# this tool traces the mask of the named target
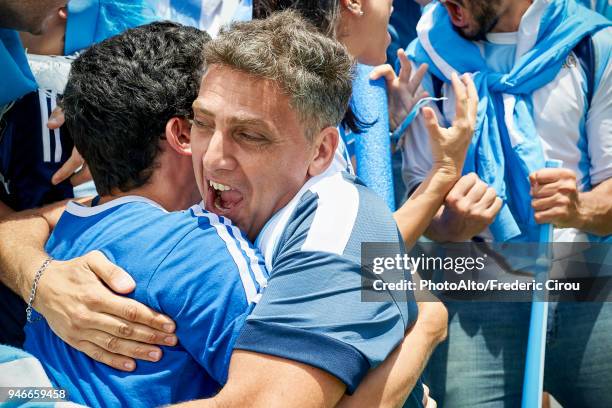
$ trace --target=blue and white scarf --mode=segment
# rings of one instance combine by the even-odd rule
[[[64,50],[65,55],[69,55],[87,48],[94,44],[112,36],[119,34],[128,29],[149,23],[158,19],[154,14],[154,10],[146,0],[71,0],[68,4],[68,17],[66,25],[65,45]]]
[[[28,64],[27,59],[17,32],[13,30],[5,29],[0,28],[0,111],[3,111],[4,106],[16,100],[26,94],[36,89],[36,82]]]
[[[511,73],[503,74],[490,70],[477,44],[460,36],[453,27],[445,7],[437,1],[427,7],[417,27],[418,37],[408,48],[407,54],[416,64],[429,63],[431,74],[446,82],[450,81],[452,72],[471,73],[479,93],[478,117],[474,136],[466,158],[464,173],[476,172],[482,180],[494,188],[505,203],[490,229],[496,241],[518,240],[523,241],[538,241],[540,226],[535,222],[531,205],[529,175],[545,166],[545,159],[534,121],[531,96],[533,92],[551,82],[559,73],[568,55],[581,39],[611,25],[611,22],[598,14],[579,5],[573,0],[535,0],[527,13],[538,13],[539,27],[526,25],[520,27],[517,49],[517,60]]]

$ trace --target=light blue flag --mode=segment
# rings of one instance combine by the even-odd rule
[[[22,44],[16,31],[0,28],[0,109],[5,105],[36,89],[36,82],[28,64]]]
[[[71,0],[68,4],[68,17],[66,26],[65,49],[65,55],[69,55],[87,48],[94,44],[128,29],[149,23],[156,20],[153,10],[146,0]]]

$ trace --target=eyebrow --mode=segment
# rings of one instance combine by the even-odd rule
[[[264,128],[265,131],[271,132],[272,128],[266,121],[256,118],[234,116],[230,118],[230,123],[235,126],[256,126]],[[215,118],[215,114],[210,111],[206,109],[196,100],[192,105],[192,108],[195,112],[208,116]]]

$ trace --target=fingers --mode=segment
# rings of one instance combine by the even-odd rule
[[[497,215],[501,209],[503,205],[503,200],[500,198],[496,196],[491,206],[484,211],[483,214],[487,219],[493,220]]]
[[[102,252],[98,251],[92,251],[82,257],[84,261],[94,274],[95,274],[114,291],[118,293],[125,294],[132,292],[135,288],[135,282],[130,275],[121,268],[110,262]]]
[[[53,111],[50,116],[48,120],[47,127],[50,129],[55,129],[59,128],[64,124],[65,120],[65,118],[64,113],[62,108],[58,106]]]
[[[544,198],[552,196],[556,194],[559,190],[562,185],[562,182],[558,182],[542,185],[537,184],[533,184],[530,190],[530,194],[533,199],[540,198]]]
[[[400,48],[397,52],[398,59],[400,63],[400,68],[399,77],[401,81],[406,83],[410,80],[412,69],[412,65],[406,55],[404,50]]]
[[[77,169],[83,165],[83,159],[74,147],[71,156],[53,176],[51,180],[52,184],[56,185],[67,179],[73,175]]]
[[[433,109],[429,107],[424,107],[421,109],[425,125],[430,136],[431,137],[435,138],[439,137],[440,132],[440,128],[438,122],[437,117]]]
[[[478,204],[484,199],[486,194],[490,201],[491,201],[495,198],[495,190],[493,190],[493,196],[492,198],[490,192],[488,189],[488,185],[480,180],[478,180],[471,188],[467,193],[466,197],[469,201],[473,203]],[[490,202],[486,203],[483,203],[485,208],[489,206]]]
[[[425,384],[423,384],[423,389],[424,393],[422,403],[423,401],[423,406],[427,406],[427,402],[429,398],[429,387]]]
[[[132,299],[119,296],[114,296],[107,299],[99,306],[99,311],[112,315],[133,323],[140,323],[152,329],[159,330],[166,333],[173,333],[175,329],[175,324],[169,317],[157,312],[146,306]]]
[[[431,398],[430,393],[429,387],[426,386],[428,385],[423,384],[424,393],[423,398],[423,406],[426,408],[437,408],[437,404],[435,400]]]
[[[414,75],[414,77],[410,80],[408,89],[411,94],[411,95],[415,95],[417,91],[421,85],[423,79],[426,74],[428,69],[428,65],[424,63],[418,69]],[[400,79],[401,77],[401,72],[400,74]]]
[[[546,168],[533,173],[529,177],[530,181],[532,185],[538,184],[540,185],[552,183],[556,182],[563,179],[566,179],[576,181],[576,174],[572,170],[561,168]]]
[[[382,77],[384,77],[386,82],[389,87],[397,77],[392,67],[388,64],[384,64],[373,69],[370,75],[370,80],[377,80]]]
[[[567,207],[562,207],[556,206],[543,211],[539,211],[534,214],[534,218],[537,224],[543,224],[549,224],[547,223],[557,224],[559,220],[567,218],[569,214]]]
[[[455,122],[459,124],[468,120],[469,116],[468,94],[466,87],[457,74],[454,71],[451,76],[451,81],[455,95],[456,99],[456,105]]]
[[[87,323],[88,328],[94,329],[115,337],[126,340],[130,340],[137,343],[142,347],[149,345],[160,345],[173,346],[177,344],[177,338],[175,335],[153,329],[147,326],[125,320],[115,316],[104,313],[99,313],[91,317]],[[136,358],[141,358],[141,356],[134,354],[128,354],[124,353],[119,350],[112,350],[107,348],[106,350]],[[158,348],[151,346],[146,352],[159,350]],[[97,344],[105,348],[103,345]]]
[[[561,207],[568,206],[572,203],[569,197],[563,194],[558,193],[551,196],[543,198],[535,199],[532,202],[532,206],[535,211],[538,212],[544,211],[556,207]]]
[[[447,201],[452,204],[457,202],[467,195],[467,194],[477,182],[481,181],[475,173],[471,173],[462,177],[461,177],[449,193],[447,197]]]
[[[132,371],[136,368],[136,364],[133,359],[109,352],[89,341],[81,341],[73,345],[75,348],[81,351],[91,358],[97,361],[122,371]]]
[[[77,186],[89,181],[93,179],[92,178],[89,168],[85,163],[82,168],[70,178],[71,183],[73,186]]]
[[[157,347],[128,340],[123,339],[98,330],[89,330],[83,335],[90,342],[110,353],[123,356],[147,361],[156,362],[160,360],[162,356],[162,350]]]

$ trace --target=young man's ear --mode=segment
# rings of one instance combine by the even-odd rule
[[[190,135],[191,125],[189,121],[184,118],[174,117],[167,121],[165,132],[165,138],[170,146],[178,153],[182,155],[189,156],[191,155],[191,142]]]
[[[334,159],[335,153],[339,143],[339,136],[337,128],[333,127],[327,127],[321,131],[318,135],[315,136],[314,144],[313,157],[308,170],[309,175],[313,177],[321,174],[328,169]]]

